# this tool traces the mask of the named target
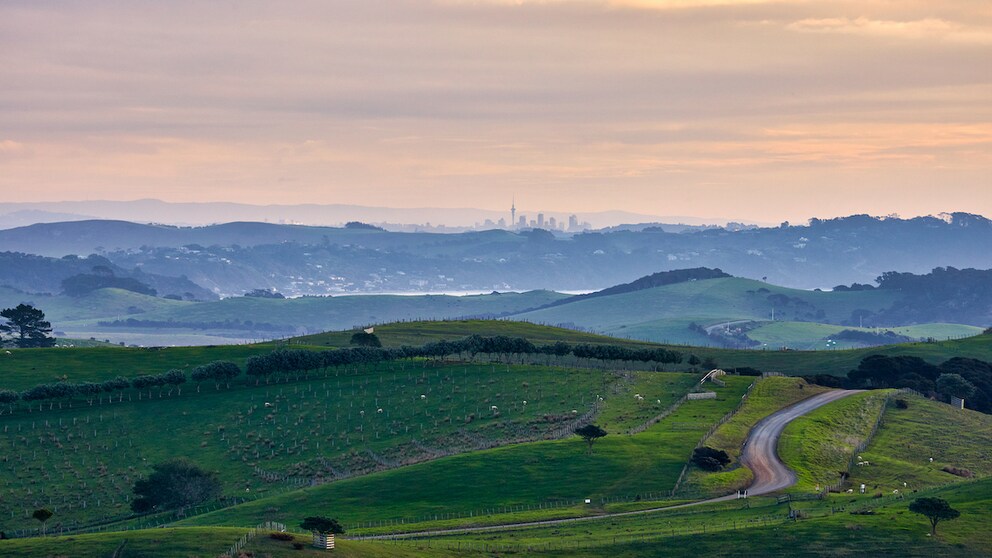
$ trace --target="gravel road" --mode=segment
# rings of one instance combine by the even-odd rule
[[[796,476],[778,457],[777,444],[782,431],[789,422],[822,406],[858,392],[857,390],[834,390],[818,394],[774,413],[762,420],[751,430],[745,443],[741,458],[742,463],[753,471],[754,479],[747,492],[748,496],[762,495],[792,486],[796,481]],[[363,537],[355,537],[360,540],[411,538],[532,527],[536,527],[645,514],[737,499],[736,493],[721,497],[671,506],[641,510],[572,518],[476,527],[470,527]]]

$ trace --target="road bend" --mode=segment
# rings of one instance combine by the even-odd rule
[[[861,390],[830,390],[813,396],[769,415],[752,428],[745,442],[740,461],[753,472],[753,480],[747,491],[747,496],[757,496],[788,488],[797,482],[796,475],[779,458],[777,450],[778,441],[786,425],[795,419],[827,404],[859,392]],[[414,538],[521,528],[548,526],[629,516],[649,514],[718,502],[733,500],[738,497],[736,493],[725,496],[670,506],[625,512],[609,513],[582,517],[493,525],[356,537],[355,540],[372,540]]]

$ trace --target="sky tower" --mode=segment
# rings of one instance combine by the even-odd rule
[[[511,228],[515,225],[516,221],[515,212],[516,214],[515,201],[515,195],[513,199],[512,197],[511,206],[511,215],[510,226]]]

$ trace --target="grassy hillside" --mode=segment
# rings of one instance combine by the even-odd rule
[[[771,377],[758,380],[739,410],[731,419],[715,430],[705,443],[706,446],[725,451],[733,460],[726,470],[718,472],[708,472],[691,465],[685,482],[678,493],[698,496],[721,496],[747,486],[753,478],[750,470],[740,465],[738,459],[744,443],[750,431],[760,420],[781,409],[826,390],[824,387],[807,384],[802,378],[786,377]]]
[[[892,390],[876,390],[853,395],[816,410],[791,422],[782,433],[778,448],[780,457],[798,475],[798,482],[794,489],[800,491],[816,491],[816,487],[823,489],[839,481],[839,472],[847,470],[849,462],[858,444],[869,439],[873,427],[884,411],[884,405]]]
[[[852,311],[859,309],[877,310],[891,306],[898,294],[880,290],[866,291],[830,292],[809,291],[785,288],[753,280],[735,277],[692,281],[621,294],[590,299],[520,314],[515,317],[540,323],[570,323],[613,333],[622,326],[630,327],[664,318],[683,318],[690,316],[713,323],[734,320],[769,320],[774,308],[776,320],[799,318],[837,323],[850,318]]]
[[[166,390],[130,391],[109,402],[105,396],[88,404],[78,399],[73,408],[21,411],[0,417],[0,447],[8,458],[0,461],[0,501],[8,512],[0,517],[0,531],[33,527],[30,511],[39,505],[51,505],[61,521],[78,521],[127,515],[131,484],[154,464],[180,454],[221,475],[227,496],[256,497],[287,488],[282,479],[330,480],[499,444],[545,438],[563,427],[569,435],[580,415],[592,409],[599,393],[607,402],[618,396],[626,379],[599,371],[523,366],[424,366],[420,363],[401,362],[381,365],[371,370],[333,370],[296,381],[260,386],[235,384],[233,389],[187,385],[180,394]],[[688,382],[680,380],[671,385],[683,392],[657,394],[674,400],[688,389]]]
[[[772,349],[778,349],[784,347],[801,350],[825,350],[857,348],[864,345],[856,342],[833,339],[831,338],[844,330],[883,334],[890,331],[896,334],[909,337],[915,340],[924,340],[931,338],[938,340],[955,339],[982,334],[982,328],[959,324],[924,324],[895,328],[863,328],[808,322],[776,322],[767,323],[749,331],[747,336]]]
[[[559,441],[525,444],[455,456],[414,466],[338,482],[242,505],[193,518],[182,524],[211,524],[244,525],[262,518],[288,519],[292,516],[332,508],[337,516],[348,522],[387,520],[404,520],[409,523],[433,514],[453,514],[468,517],[492,515],[486,510],[513,508],[539,509],[564,503],[572,506],[588,497],[598,504],[605,498],[671,491],[682,467],[699,437],[717,420],[736,405],[752,379],[733,376],[725,388],[718,388],[718,399],[688,402],[659,424],[639,434],[628,436],[609,428],[611,434],[596,443],[592,453],[587,452],[583,441],[575,437]],[[644,395],[663,399],[662,408],[677,398],[675,393],[644,390]],[[638,405],[630,391],[616,400],[620,407]],[[589,512],[588,506],[581,505],[570,513],[579,515]]]
[[[865,483],[873,490],[889,493],[893,490],[905,490],[904,482],[910,489],[953,482],[963,482],[964,478],[944,471],[944,467],[963,469],[978,477],[992,476],[992,416],[965,409],[957,409],[944,403],[906,394],[899,394],[895,397],[907,401],[907,409],[899,409],[892,400],[886,409],[883,422],[870,446],[859,454],[872,465],[865,467],[856,467],[852,473],[852,483]]]
[[[559,341],[571,343],[612,344],[640,347],[653,346],[654,344],[642,341],[635,341],[555,327],[539,325],[525,322],[502,320],[446,320],[444,321],[423,321],[391,323],[375,326],[375,333],[385,347],[419,346],[432,341],[460,339],[469,335],[523,337],[538,345],[550,344]],[[298,337],[291,339],[292,344],[304,344],[328,347],[344,347],[349,345],[353,330],[345,330]]]

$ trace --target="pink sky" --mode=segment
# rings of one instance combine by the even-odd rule
[[[403,207],[474,207],[503,210],[512,196],[528,207],[577,212],[616,209],[659,215],[687,215],[773,222],[858,213],[916,215],[958,210],[992,215],[992,3],[972,1],[807,1],[715,0],[437,1],[298,2],[288,12],[281,3],[109,1],[68,3],[11,0],[0,4],[0,188],[4,201],[158,198],[169,201],[236,201],[250,203],[338,203]]]

